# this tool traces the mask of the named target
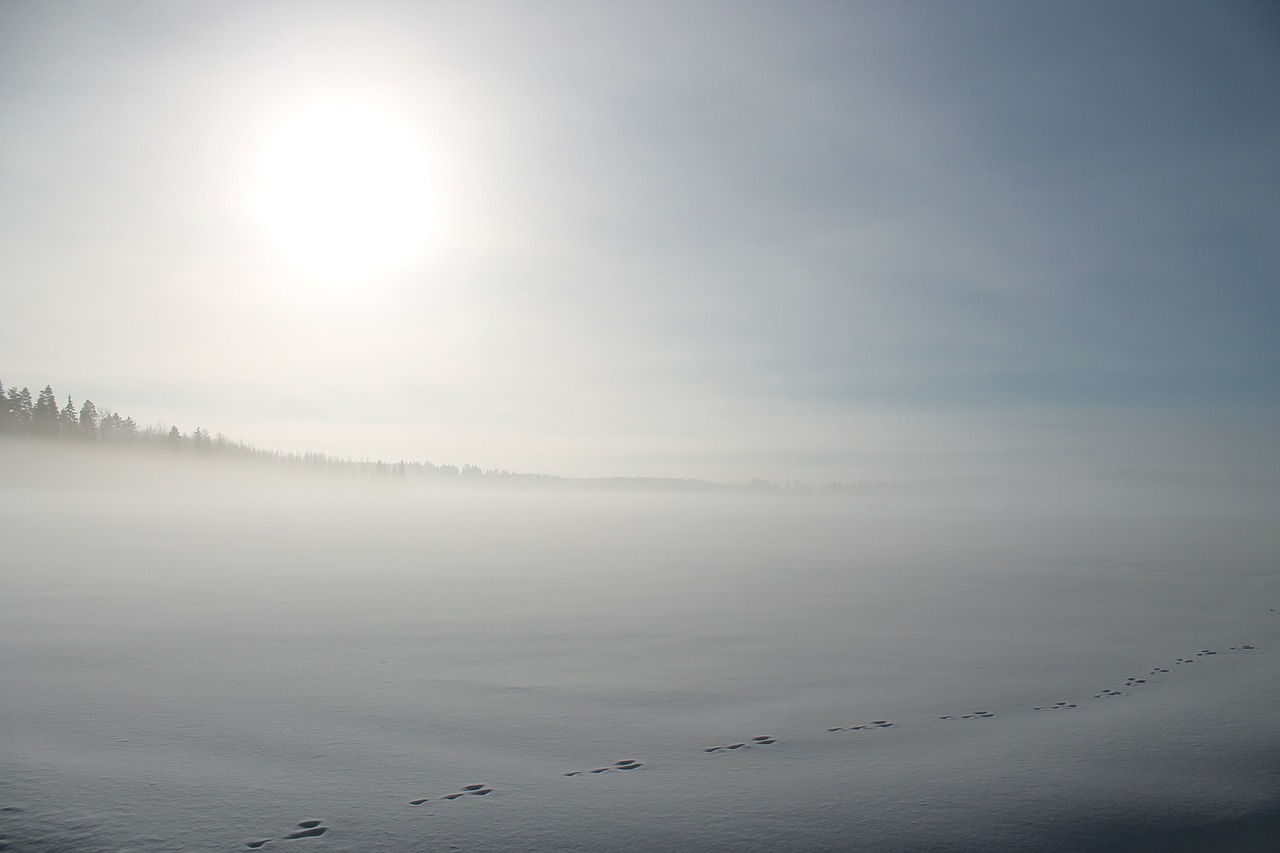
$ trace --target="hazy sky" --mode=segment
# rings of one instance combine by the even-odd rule
[[[218,430],[260,446],[559,473],[827,480],[1153,468],[1280,476],[1280,16],[1271,3],[1195,2],[429,2],[2,2],[0,25],[0,380],[72,394],[142,420]]]

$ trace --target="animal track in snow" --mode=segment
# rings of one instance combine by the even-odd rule
[[[285,836],[286,840],[314,837],[318,837],[328,832],[328,827],[323,826],[321,820],[310,819],[302,821],[297,824],[297,829]],[[247,842],[246,847],[253,849],[259,849],[272,842],[274,839],[261,839],[256,841]]]
[[[704,748],[705,753],[737,751],[759,746],[775,745],[781,742],[771,736],[757,736],[749,740]],[[617,760],[610,765],[589,770],[566,772],[563,776],[597,775],[617,771],[630,771],[641,769],[644,765],[633,759]],[[318,837],[327,833],[329,829],[319,820],[305,820],[297,824],[297,828],[283,837],[287,840]],[[467,784],[457,791],[436,797],[437,800],[453,800],[471,796],[486,796],[494,792],[494,788],[481,784]],[[888,720],[874,720],[867,723],[827,728],[828,733],[869,731],[894,727],[895,723]],[[990,719],[996,716],[992,711],[976,710],[968,713],[939,716],[939,720],[978,719]],[[1172,665],[1194,664],[1197,659],[1224,654],[1214,649],[1201,649],[1192,658],[1178,657]],[[1078,709],[1080,704],[1060,701],[1052,704],[1032,707],[1034,711]],[[1111,698],[1128,695],[1122,690],[1104,689],[1094,695],[1094,699]],[[257,850],[273,843],[274,839],[262,839],[245,843],[246,848]],[[1149,683],[1147,679],[1132,676],[1127,678],[1122,686],[1132,688]],[[1252,651],[1258,648],[1250,643],[1229,647],[1229,651]],[[1147,676],[1169,674],[1172,670],[1156,665]],[[420,805],[433,801],[424,797],[409,801],[411,805]],[[4,807],[2,811],[18,811],[17,807]],[[4,839],[0,838],[0,851],[5,850]]]
[[[438,798],[440,800],[454,800],[466,796],[484,796],[493,793],[494,789],[483,784],[470,784],[462,787],[460,791],[444,795]],[[410,805],[421,805],[432,800],[424,797],[410,801]]]
[[[827,731],[833,732],[869,730],[871,729],[892,727],[894,724],[887,720],[875,720],[870,723],[843,727],[828,728]]]
[[[707,753],[715,753],[725,751],[734,751],[742,749],[746,749],[756,746],[770,745],[778,743],[776,739],[770,736],[757,736],[746,742],[742,742],[725,745],[715,746],[702,749]]]
[[[310,837],[318,837],[328,831],[326,827],[322,826],[320,820],[306,820],[298,823],[298,829],[286,836],[289,839],[294,839]]]
[[[485,796],[493,792],[493,789],[483,784],[469,784],[462,787],[460,791],[444,795],[439,799],[446,800],[454,800],[466,796]]]
[[[639,769],[645,765],[635,760],[628,759],[616,761],[610,766],[595,769],[587,771],[573,771],[562,774],[569,777],[589,774],[602,774],[607,772],[620,771],[630,771]]]

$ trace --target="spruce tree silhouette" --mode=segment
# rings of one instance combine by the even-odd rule
[[[8,418],[7,431],[17,435],[26,435],[30,433],[33,406],[30,391],[26,386],[19,390],[11,387],[7,393],[6,404]]]
[[[79,421],[81,438],[92,441],[98,439],[98,427],[99,415],[95,406],[90,400],[86,400],[81,408]]]
[[[59,412],[51,386],[47,385],[39,394],[33,410],[31,423],[33,435],[43,438],[56,439],[60,437]]]
[[[59,414],[60,434],[64,439],[70,439],[79,437],[80,418],[69,394],[66,403]]]

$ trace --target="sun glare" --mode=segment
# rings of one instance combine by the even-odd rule
[[[384,112],[358,104],[342,103],[314,107],[285,125],[273,140],[264,158],[259,183],[259,211],[265,226],[295,261],[312,272],[328,276],[350,276],[378,272],[395,266],[412,255],[426,235],[428,223],[428,190],[422,154],[411,132]]]

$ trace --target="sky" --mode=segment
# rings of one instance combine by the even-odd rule
[[[145,422],[210,429],[261,447],[560,474],[831,481],[1082,474],[1122,468],[1280,478],[1280,12],[1265,2],[557,2],[82,2],[3,0],[0,12],[0,382],[53,389]]]

